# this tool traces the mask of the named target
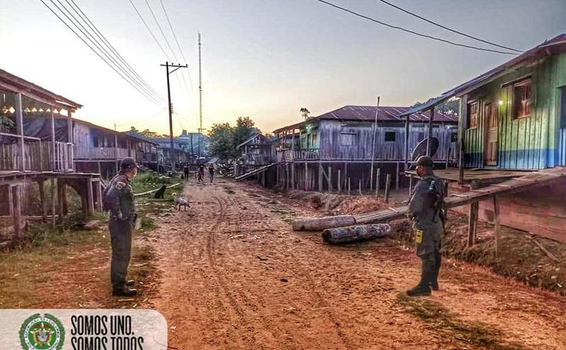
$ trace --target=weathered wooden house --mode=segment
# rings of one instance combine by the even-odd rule
[[[241,153],[240,159],[236,162],[235,175],[237,176],[244,174],[250,171],[273,163],[276,156],[275,152],[274,143],[265,136],[260,133],[256,133],[237,146],[237,148]]]
[[[74,159],[76,171],[87,172],[98,172],[103,178],[108,179],[115,175],[119,169],[119,164],[122,159],[126,157],[130,157],[135,158],[138,163],[153,169],[157,169],[157,144],[154,142],[99,126],[82,120],[73,120],[73,132],[75,139],[81,141],[74,144]]]
[[[390,174],[394,185],[399,187],[402,179],[399,175],[413,162],[412,153],[419,143],[428,138],[430,132],[436,148],[434,159],[445,166],[457,160],[456,138],[457,134],[457,114],[437,112],[433,123],[429,123],[429,113],[411,113],[408,121],[396,115],[408,111],[408,107],[346,106],[338,109],[274,131],[279,140],[275,162],[279,163],[277,171],[277,182],[287,187],[311,190],[344,189],[371,189],[385,184],[386,174]]]
[[[69,186],[79,194],[82,201],[82,210],[86,213],[92,213],[96,206],[101,209],[101,186],[99,174],[76,172],[73,160],[75,138],[72,132],[72,113],[83,106],[64,97],[51,92],[5,71],[0,70],[0,124],[3,130],[0,134],[0,227],[12,226],[15,234],[20,236],[26,219],[39,214],[40,219],[47,221],[50,215],[53,223],[57,213],[61,219],[67,212],[68,208],[66,191]],[[37,115],[35,114],[49,115],[49,137],[45,138],[29,135],[30,129],[23,127]],[[61,115],[66,116],[62,122],[67,124],[67,132],[63,135],[56,134],[56,117]],[[37,191],[40,199],[40,206],[33,203],[34,196],[30,196],[31,191]],[[50,195],[45,192],[49,187]]]
[[[426,104],[408,112],[420,112],[425,111],[450,98],[460,98],[459,146],[462,150],[458,171],[438,172],[449,181],[453,181],[452,190],[461,192],[482,187],[488,184],[524,175],[526,171],[531,171],[566,166],[566,34],[562,34],[471,80],[458,86]],[[564,200],[566,193],[566,179],[557,175],[557,180],[551,185],[533,189],[531,185],[525,188],[518,188],[517,193],[500,197],[500,223],[566,242],[566,207]],[[494,203],[484,201],[479,204],[475,203],[469,210],[472,217],[493,221],[495,209]]]

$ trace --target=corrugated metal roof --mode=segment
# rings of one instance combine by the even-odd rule
[[[508,69],[540,55],[550,55],[557,52],[562,52],[566,51],[566,32],[544,42],[516,57],[475,78],[457,86],[425,104],[415,107],[404,114],[417,112],[429,109],[435,105],[454,96],[461,96],[468,92],[477,88],[495,79]],[[399,116],[400,117],[404,116],[402,112]]]
[[[316,117],[318,119],[329,120],[327,119],[346,120],[369,121],[375,120],[376,114],[378,107],[374,106],[346,106],[330,112]],[[401,114],[411,109],[408,107],[402,107],[380,106],[377,118],[378,121],[405,121],[405,118],[398,117]],[[434,121],[439,122],[457,122],[458,118],[454,114],[440,113],[435,113]],[[410,114],[410,121],[415,122],[423,122],[428,121],[431,113],[425,112],[423,113],[414,113]]]
[[[356,106],[348,105],[327,113],[311,118],[307,121],[305,121],[280,128],[272,132],[277,133],[287,130],[300,128],[307,122],[311,123],[318,120],[330,120],[353,121],[375,121],[377,106]],[[399,116],[410,109],[410,107],[402,107],[380,106],[377,118],[378,122],[404,122],[405,118]],[[453,114],[435,112],[434,122],[440,122],[457,123],[458,117]],[[427,112],[411,113],[410,122],[428,122],[431,113]]]

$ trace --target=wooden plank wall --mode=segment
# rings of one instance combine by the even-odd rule
[[[464,166],[469,167],[484,167],[483,155],[485,146],[485,140],[486,126],[484,118],[484,108],[487,103],[492,103],[497,108],[499,133],[498,138],[498,168],[509,169],[540,169],[557,166],[561,152],[566,152],[560,142],[560,107],[561,89],[566,83],[566,54],[562,54],[543,59],[537,64],[515,70],[468,95],[468,102],[478,100],[479,112],[478,127],[472,129],[465,127],[465,149]],[[530,118],[512,119],[512,108],[513,98],[511,82],[530,75],[532,81],[532,110]]]
[[[322,120],[319,125],[319,145],[320,159],[325,160],[372,160],[373,122],[344,122],[328,120]],[[401,123],[390,123],[380,122],[376,133],[375,160],[403,160],[405,146],[405,125]],[[433,157],[437,160],[445,160],[450,147],[450,160],[456,160],[455,154],[456,142],[452,142],[452,135],[457,133],[455,126],[451,129],[441,124],[435,124],[433,130],[433,136],[439,139],[440,144],[438,153]],[[418,143],[428,136],[428,127],[423,124],[411,124],[409,140],[409,149],[411,153]],[[395,133],[395,141],[385,141],[386,133]]]

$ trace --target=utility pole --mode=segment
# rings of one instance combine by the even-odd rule
[[[172,172],[175,172],[175,167],[174,146],[173,135],[172,112],[173,114],[171,98],[170,85],[169,75],[181,68],[188,68],[188,64],[182,65],[178,64],[176,65],[168,62],[164,65],[162,64],[160,65],[166,67],[167,92],[168,98],[169,123],[170,135],[171,160]],[[169,68],[176,68],[171,71],[169,71]]]
[[[201,144],[203,127],[202,126],[203,119],[202,114],[202,75],[201,52],[201,35],[199,31],[198,36],[199,59],[199,118],[198,141],[198,157],[200,161],[201,153]]]
[[[374,167],[375,157],[376,139],[377,125],[378,117],[380,102],[380,96],[378,96],[377,99],[375,118],[373,129],[372,146],[372,156],[370,172],[370,192],[372,192],[373,188],[373,179]]]

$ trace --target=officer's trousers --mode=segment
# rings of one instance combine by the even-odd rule
[[[122,289],[125,287],[126,277],[128,267],[131,255],[132,235],[132,223],[128,220],[111,220],[109,222],[109,228],[111,239],[112,254],[111,265],[111,282],[114,289]]]
[[[423,287],[427,287],[431,284],[437,284],[437,280],[441,264],[441,255],[440,251],[441,245],[439,238],[427,242],[426,245],[419,245],[417,248],[417,254],[421,259],[422,263],[421,274],[421,279],[418,286]]]

